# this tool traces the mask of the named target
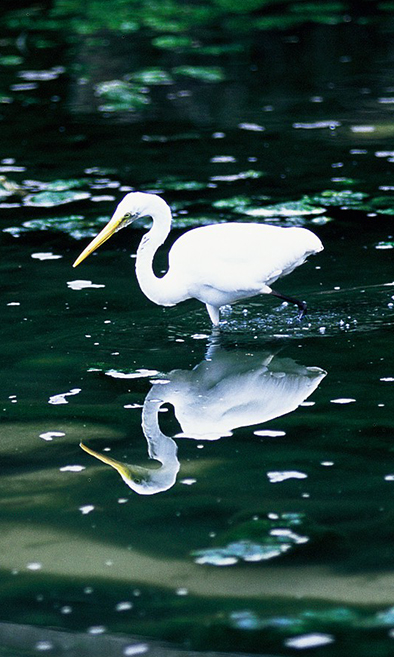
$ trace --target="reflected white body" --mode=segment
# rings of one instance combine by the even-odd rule
[[[202,440],[213,440],[229,435],[238,427],[258,425],[293,411],[316,389],[327,373],[320,368],[299,366],[293,359],[279,358],[274,354],[268,352],[252,355],[240,351],[230,352],[217,349],[209,360],[204,360],[192,370],[173,370],[166,380],[155,382],[145,399],[142,414],[142,429],[147,441],[149,457],[160,463],[157,467],[145,467],[122,463],[82,445],[85,451],[117,470],[127,485],[136,492],[145,495],[166,491],[174,485],[180,468],[175,441],[161,431],[159,421],[160,408],[167,403],[171,403],[182,431],[178,436]]]
[[[261,424],[295,410],[318,386],[327,373],[320,368],[303,366],[288,358],[280,358],[271,353],[250,355],[239,351],[228,352],[219,349],[209,361],[204,360],[191,371],[183,370],[175,370],[168,375],[168,384],[154,384],[151,396],[162,399],[162,403],[173,404],[175,415],[183,432],[177,436],[201,440],[213,440],[232,435],[232,431],[237,428]],[[148,394],[144,408],[148,400]]]
[[[271,285],[279,278],[288,274],[305,261],[308,256],[322,250],[323,246],[319,238],[308,229],[297,227],[286,228],[258,223],[233,223],[217,224],[193,229],[182,235],[174,244],[169,253],[169,270],[161,279],[154,274],[152,263],[157,249],[163,244],[171,229],[171,211],[166,202],[157,195],[138,192],[131,192],[119,203],[110,222],[83,252],[74,264],[74,267],[115,232],[140,217],[151,216],[153,221],[152,227],[143,237],[137,251],[136,274],[141,289],[150,300],[160,305],[171,306],[187,299],[194,298],[204,303],[214,325],[219,324],[219,308],[262,293],[267,294],[272,292]]]

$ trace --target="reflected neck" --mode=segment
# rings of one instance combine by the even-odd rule
[[[174,440],[163,433],[160,428],[158,416],[161,406],[165,403],[163,398],[161,398],[160,392],[161,384],[154,384],[145,399],[142,412],[142,429],[148,444],[148,453],[150,458],[159,461],[165,467],[177,472],[180,466],[177,456],[177,446]]]

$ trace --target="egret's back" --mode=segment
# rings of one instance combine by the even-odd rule
[[[286,228],[263,224],[241,223],[227,223],[197,228],[186,233],[175,242],[169,257],[170,271],[178,276],[184,276],[186,281],[192,286],[209,286],[228,294],[233,293],[236,300],[243,291],[247,297],[257,293],[280,277],[285,275],[304,262],[308,255],[321,251],[323,247],[318,237],[307,229],[295,227]],[[232,303],[229,298],[225,303]]]

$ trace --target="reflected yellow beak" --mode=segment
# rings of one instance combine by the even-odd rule
[[[130,469],[122,463],[104,455],[89,448],[80,441],[80,447],[87,453],[101,461],[106,464],[114,468],[121,476],[125,481],[130,480]]]
[[[83,251],[74,262],[73,267],[77,266],[87,257],[100,246],[112,236],[122,225],[124,220],[123,216],[119,218],[114,216],[108,223],[101,231],[90,243]]]

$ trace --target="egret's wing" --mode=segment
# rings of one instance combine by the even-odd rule
[[[195,229],[184,234],[174,245],[170,253],[170,268],[181,271],[193,281],[198,281],[200,285],[212,286],[223,291],[246,290],[259,290],[266,285],[270,285],[279,277],[288,273],[304,261],[307,256],[317,250],[313,244],[309,244],[309,236],[318,240],[309,230],[293,228],[286,229],[268,225],[235,223],[231,224],[214,225]]]

